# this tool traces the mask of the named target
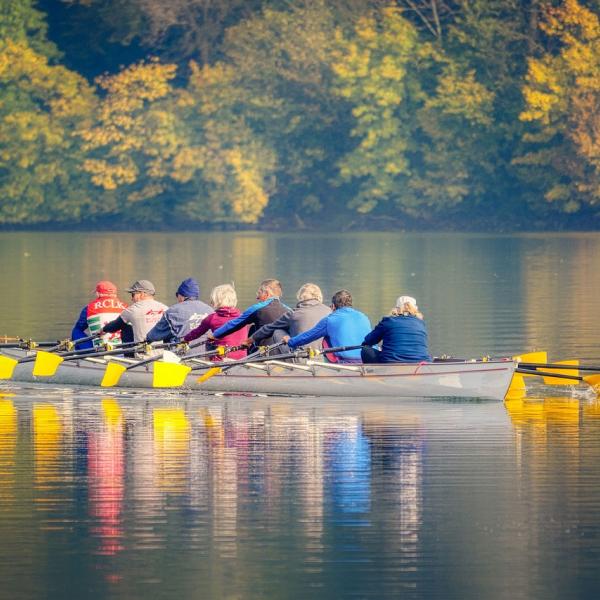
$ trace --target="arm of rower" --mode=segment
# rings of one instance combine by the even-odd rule
[[[263,326],[251,335],[250,338],[256,344],[260,344],[262,340],[271,337],[275,330],[283,330],[289,333],[289,328],[292,311],[286,313],[273,322]]]
[[[210,322],[209,315],[203,319],[199,326],[192,330],[183,338],[185,342],[189,342],[199,338],[210,330]]]
[[[327,325],[328,317],[324,317],[311,329],[303,333],[292,338],[288,342],[288,346],[293,349],[311,342],[315,340],[327,336]]]
[[[255,324],[256,316],[257,311],[267,305],[272,299],[272,297],[266,301],[255,304],[250,307],[239,316],[229,321],[213,332],[214,338],[220,338],[237,331],[246,325]]]
[[[79,317],[72,330],[71,335],[71,339],[75,341],[82,338],[87,337],[86,331],[88,327],[87,318],[87,305],[81,311]],[[79,344],[76,345],[76,349],[79,350],[85,349],[93,347],[93,343],[90,341]]]
[[[174,338],[174,333],[167,314],[165,311],[160,319],[150,331],[146,334],[146,340],[150,342],[169,341]]]
[[[383,338],[383,334],[381,321],[370,333],[366,335],[361,345],[373,346],[381,342]]]
[[[119,316],[118,318],[108,323],[103,326],[103,331],[108,333],[112,333],[123,330],[128,324]]]

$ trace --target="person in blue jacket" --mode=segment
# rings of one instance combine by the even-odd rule
[[[361,352],[361,356],[364,363],[413,362],[431,361],[428,345],[428,335],[426,326],[420,313],[415,298],[408,296],[400,296],[396,302],[396,306],[390,315],[383,318],[372,331],[365,336]],[[382,342],[381,350],[371,347]]]
[[[249,326],[249,335],[251,335],[265,325],[274,322],[287,312],[291,312],[291,308],[281,302],[282,290],[281,283],[276,279],[267,279],[261,282],[256,295],[257,302],[249,307],[239,316],[227,322],[209,335],[209,339],[217,339],[233,333],[241,329],[242,327]],[[261,340],[261,344],[269,345],[273,343],[273,338],[270,336]],[[250,352],[255,348],[251,345]]]
[[[366,315],[352,307],[352,296],[348,290],[340,290],[333,295],[331,307],[333,312],[319,321],[312,329],[293,337],[286,336],[282,338],[292,350],[322,337],[325,338],[327,347],[350,346],[360,345],[365,336],[371,329],[371,323]],[[359,362],[361,357],[359,349],[334,353],[333,361],[348,362]],[[332,359],[332,355],[326,355],[328,359]]]

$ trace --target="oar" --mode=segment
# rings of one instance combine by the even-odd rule
[[[103,387],[113,387],[117,385],[122,375],[127,371],[154,362],[154,379],[164,378],[168,381],[171,379],[176,382],[181,380],[181,385],[192,368],[175,362],[160,361],[164,356],[164,352],[157,355],[137,362],[126,367],[122,365],[112,362],[108,363],[106,370],[100,385]],[[227,349],[221,346],[216,349],[206,352],[193,354],[180,358],[181,361],[189,360],[195,358],[218,355],[222,355],[237,348]],[[174,385],[153,385],[153,387],[178,387]]]
[[[64,340],[59,342],[53,347],[48,350],[48,352],[58,351],[63,350],[68,351],[72,351],[78,344],[87,342],[97,338],[102,334],[96,333],[89,336],[75,340]],[[79,350],[81,351],[86,350],[92,350],[89,348],[84,349]]]
[[[63,357],[71,356],[83,352],[95,352],[96,348],[88,348],[80,350],[74,350],[77,343],[93,340],[101,334],[96,333],[86,337],[78,339],[75,343],[71,340],[61,341],[45,351],[41,350],[36,352],[35,356],[22,358],[15,363],[6,363],[11,376],[15,366],[18,364],[35,361],[32,374],[36,376],[50,376],[54,375],[58,367],[63,361]],[[63,352],[59,351],[66,350]]]
[[[154,366],[153,373],[153,388],[167,388],[180,387],[184,383],[187,376],[192,370],[191,366],[169,362],[157,361]],[[228,353],[246,348],[243,346],[239,346],[229,347],[219,346],[216,350],[184,356],[181,360],[183,362],[191,360],[195,358],[206,357],[218,355],[223,356]]]
[[[517,368],[514,372],[526,375],[530,375],[560,379],[583,382],[591,386],[596,392],[600,392],[600,374],[584,376],[569,375],[563,374],[558,374],[554,372],[547,372],[531,369]]]
[[[51,341],[37,342],[30,340],[21,340],[17,342],[0,343],[0,349],[4,348],[8,349],[13,348],[26,349],[31,350],[38,347],[53,347],[57,345],[58,341]]]
[[[355,345],[353,346],[342,346],[323,349],[315,349],[311,348],[305,349],[301,349],[288,353],[275,356],[260,356],[256,358],[249,358],[238,361],[228,363],[221,367],[210,367],[207,373],[198,378],[197,382],[202,383],[217,374],[239,365],[262,362],[266,362],[270,360],[284,360],[296,358],[311,358],[323,354],[334,353],[358,349],[363,345]],[[267,347],[267,351],[284,344],[284,342]],[[209,368],[204,366],[193,369]]]
[[[579,365],[574,361],[570,363],[567,362],[563,363],[523,363],[519,362],[518,365],[519,368],[530,369],[537,369],[539,368],[546,369],[573,370],[575,366],[576,371],[577,370],[591,371],[600,372],[600,366],[585,366]]]
[[[50,376],[54,375],[58,367],[63,361],[76,360],[89,357],[96,357],[117,354],[122,354],[127,350],[132,350],[141,343],[129,343],[127,344],[122,344],[116,349],[105,351],[99,351],[95,349],[87,349],[79,351],[73,351],[61,353],[55,353],[43,351],[36,352],[35,356],[31,356],[20,359],[16,359],[0,356],[0,379],[8,379],[12,378],[15,367],[19,364],[31,362],[35,362],[32,374],[36,376]]]

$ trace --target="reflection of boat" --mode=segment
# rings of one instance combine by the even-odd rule
[[[239,392],[272,394],[359,397],[389,396],[394,397],[454,397],[481,398],[502,400],[509,386],[516,364],[511,360],[482,362],[446,362],[374,365],[340,365],[311,361],[306,364],[296,364],[273,360],[266,362],[236,366],[199,383],[198,378],[202,371],[189,375],[184,383],[183,388],[212,392]],[[32,376],[32,362],[16,365],[12,379],[16,381],[79,385],[100,385],[106,365],[102,358],[64,362],[54,376],[46,378]],[[133,371],[128,371],[120,378],[119,387],[153,388],[152,365]],[[4,353],[18,359],[26,355],[25,351],[12,350]]]

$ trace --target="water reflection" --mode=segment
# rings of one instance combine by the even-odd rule
[[[15,596],[61,598],[65,580],[77,580],[88,597],[154,597],[156,589],[167,590],[164,597],[191,596],[200,584],[207,597],[284,597],[302,597],[308,588],[328,597],[369,597],[426,596],[458,585],[464,598],[484,597],[486,589],[516,597],[525,589],[537,598],[560,557],[576,556],[584,588],[595,577],[584,550],[600,531],[597,466],[600,455],[600,403],[564,398],[521,399],[499,403],[328,403],[269,398],[210,398],[110,397],[59,395],[34,402],[18,397],[0,397],[0,533],[9,542],[0,552],[0,575],[9,570],[20,575]],[[565,585],[557,585],[555,597],[567,597]],[[539,558],[551,551],[552,561]]]
[[[17,438],[17,411],[11,399],[5,395],[0,394],[0,503],[9,505],[15,498],[14,494],[15,478],[16,450]]]
[[[89,512],[95,524],[91,530],[92,534],[98,537],[98,554],[111,556],[123,549],[122,542],[123,534],[122,517],[124,493],[124,418],[119,404],[114,399],[106,398],[102,400],[102,418],[99,430],[88,431],[88,484]]]
[[[74,522],[84,535],[81,561],[99,557],[95,569],[112,585],[121,581],[127,562],[114,562],[119,555],[127,556],[127,549],[153,557],[151,563],[161,570],[156,560],[164,552],[209,552],[210,562],[241,560],[263,571],[259,546],[272,561],[294,548],[305,574],[319,578],[331,560],[353,561],[356,553],[371,552],[374,539],[368,532],[373,527],[392,553],[404,555],[403,565],[414,567],[422,518],[422,441],[417,420],[357,408],[350,413],[322,411],[274,401],[245,404],[221,402],[199,407],[182,403],[162,405],[155,402],[127,403],[107,397],[78,404],[73,398],[16,405],[9,399],[0,399],[0,518],[10,510],[15,479],[28,469],[24,451],[19,465],[15,455],[17,446],[31,443],[34,470],[30,485],[38,512],[28,516],[38,530],[72,530]],[[342,540],[358,536],[359,546],[351,549]],[[47,543],[61,546],[58,538],[48,538]],[[88,518],[83,520],[80,510],[83,501]]]

